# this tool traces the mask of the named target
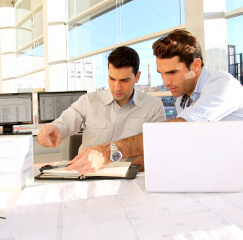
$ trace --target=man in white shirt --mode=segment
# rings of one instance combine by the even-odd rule
[[[176,103],[178,114],[177,118],[170,120],[172,122],[203,121],[238,120],[243,120],[243,88],[239,82],[229,74],[225,72],[209,73],[204,67],[200,45],[195,37],[187,31],[178,29],[163,36],[153,44],[154,55],[156,56],[157,70],[161,75],[163,80],[163,84],[169,89],[174,97],[178,97]],[[143,134],[132,137],[115,142],[117,146],[122,153],[124,157],[131,157],[143,155]],[[80,166],[89,159],[92,163],[99,162],[108,161],[110,154],[109,144],[105,144],[89,148],[79,157],[79,162]],[[72,166],[68,167],[71,171]],[[82,167],[79,171],[82,172]]]
[[[100,91],[89,93],[80,97],[80,99],[71,105],[71,107],[64,111],[60,117],[50,124],[43,127],[38,134],[38,140],[40,144],[46,147],[57,147],[64,138],[78,132],[83,124],[83,137],[82,144],[79,149],[79,152],[89,147],[109,142],[113,142],[142,133],[142,126],[144,122],[160,122],[166,120],[164,108],[160,99],[134,89],[135,84],[139,81],[141,72],[139,70],[139,57],[136,51],[131,48],[122,46],[112,51],[108,58],[109,82],[109,90]],[[82,165],[82,169],[88,169],[87,172],[94,172],[108,164],[109,160],[100,164],[86,163]],[[74,169],[79,170],[77,163],[71,165]]]

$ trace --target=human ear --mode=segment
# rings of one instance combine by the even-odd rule
[[[135,78],[135,83],[138,83],[141,75],[141,73],[142,72],[138,71]]]
[[[201,69],[202,62],[200,58],[195,58],[191,66],[191,70],[195,72],[196,72]]]

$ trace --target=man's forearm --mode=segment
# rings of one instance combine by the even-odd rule
[[[129,158],[134,157],[143,156],[143,133],[140,134],[132,137],[131,137],[117,141],[116,142],[118,149],[122,152],[123,156],[123,158]],[[166,122],[186,122],[186,120],[182,118],[177,118],[175,119],[169,120]]]
[[[143,156],[143,135],[141,132],[141,134],[131,137],[117,141],[116,142],[118,148],[121,152],[123,156],[122,158],[128,158],[140,156]]]

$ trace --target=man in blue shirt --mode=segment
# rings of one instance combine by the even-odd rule
[[[163,80],[163,84],[169,89],[174,97],[177,97],[176,106],[178,115],[177,118],[171,121],[198,121],[243,120],[243,88],[238,80],[228,73],[224,72],[220,72],[210,73],[204,66],[200,45],[195,37],[185,30],[175,30],[156,41],[153,45],[154,55],[156,56],[157,70],[161,75]]]

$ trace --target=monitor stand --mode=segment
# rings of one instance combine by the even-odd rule
[[[20,131],[14,131],[13,126],[14,125],[5,125],[4,124],[2,133],[0,133],[2,135],[32,135],[32,131],[18,132]]]
[[[3,128],[3,134],[13,133],[13,125],[4,125]]]

